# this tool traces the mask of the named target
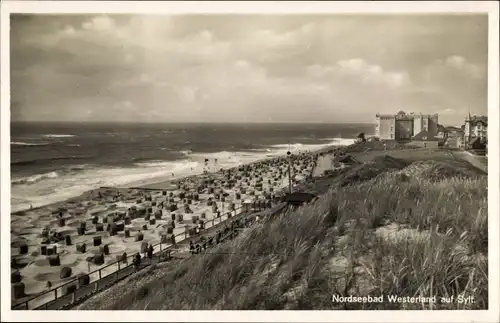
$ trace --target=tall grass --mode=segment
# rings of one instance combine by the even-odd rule
[[[159,279],[143,286],[140,291],[130,291],[106,309],[339,309],[486,309],[488,299],[487,246],[487,178],[482,176],[463,177],[458,169],[451,177],[438,166],[441,177],[430,169],[403,176],[400,170],[385,171],[352,185],[336,185],[327,193],[314,202],[247,229],[234,240],[211,249],[209,254],[200,255],[176,264],[175,268],[163,269]],[[445,297],[474,296],[475,302],[470,304],[448,303],[423,304],[377,303],[332,304],[332,294],[362,296],[370,295],[431,296]]]

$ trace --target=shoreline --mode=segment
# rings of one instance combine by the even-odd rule
[[[73,202],[77,202],[90,196],[96,191],[103,189],[125,190],[129,189],[148,190],[162,190],[160,189],[148,189],[148,186],[157,185],[161,183],[174,183],[177,181],[183,181],[197,178],[198,177],[213,176],[222,175],[219,167],[219,170],[214,171],[204,174],[203,172],[194,174],[175,176],[171,178],[167,175],[160,177],[151,178],[137,181],[133,181],[125,185],[115,186],[101,186],[90,189],[82,193],[63,200],[42,205],[31,208],[26,208],[10,212],[11,215],[21,216],[28,212],[39,211],[45,208],[56,208],[65,204]],[[266,160],[270,160],[282,158],[286,156],[286,154],[269,157],[263,157],[248,163],[244,163],[231,167],[223,168],[225,171],[237,169],[238,167],[245,166],[249,166]],[[336,148],[347,147],[353,144],[349,144],[347,145],[331,145],[317,149],[318,150],[300,151],[295,154],[307,153],[310,154],[325,152]],[[341,138],[348,140],[356,140],[353,138]],[[9,205],[11,209],[13,207]]]

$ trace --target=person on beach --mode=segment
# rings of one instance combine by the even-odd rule
[[[196,244],[196,254],[202,253],[201,252],[201,248],[200,244]]]
[[[193,242],[191,240],[190,243],[190,250],[191,254],[194,254],[194,248],[195,250]]]

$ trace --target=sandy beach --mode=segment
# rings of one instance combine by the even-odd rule
[[[190,176],[185,178],[166,180],[164,176],[155,182],[132,188],[102,188],[93,190],[67,201],[11,214],[11,264],[13,288],[12,296],[16,302],[58,286],[117,261],[120,257],[133,255],[144,250],[146,246],[156,244],[161,241],[170,242],[171,237],[199,227],[201,222],[213,219],[232,210],[238,210],[243,204],[259,200],[269,203],[278,197],[288,185],[288,161],[286,155],[211,173]],[[309,153],[300,153],[292,156],[292,176],[294,185],[312,175],[319,151]],[[102,274],[114,272],[117,268],[110,266]],[[92,281],[99,278],[95,274],[88,278]],[[37,302],[44,303],[41,297]]]

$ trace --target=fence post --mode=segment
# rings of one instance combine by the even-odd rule
[[[99,280],[96,280],[95,283],[94,293],[95,292],[99,291],[98,290]]]
[[[102,278],[101,273],[101,269],[98,270],[99,280]]]
[[[120,261],[122,260],[117,261],[118,272],[120,269]]]
[[[76,299],[76,294],[74,291],[72,294],[72,298],[71,302],[72,304],[75,303]]]
[[[54,290],[55,296],[55,300],[58,298],[57,289],[56,287]]]

